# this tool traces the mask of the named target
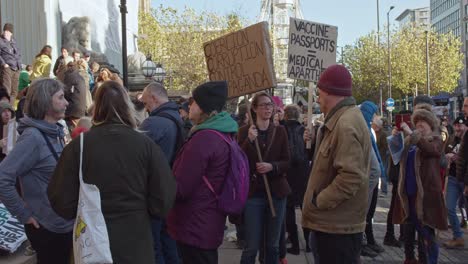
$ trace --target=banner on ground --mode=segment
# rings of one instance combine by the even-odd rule
[[[288,58],[288,78],[303,80],[311,82],[318,82],[320,75],[327,67],[336,63],[336,54],[338,27],[332,26],[290,17],[290,24]]]
[[[267,22],[261,22],[238,31],[230,33],[217,39],[204,43],[204,52],[208,70],[209,78],[212,81],[219,81],[226,80],[228,83],[228,95],[230,98],[244,95],[271,88],[276,87],[276,78],[274,70],[272,52]]]
[[[2,203],[0,203],[0,249],[11,253],[15,252],[27,238],[25,234],[24,227],[15,217],[11,215]]]

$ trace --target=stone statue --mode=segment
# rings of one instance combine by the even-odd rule
[[[142,75],[143,73],[141,69],[141,66],[144,61],[146,61],[147,58],[146,57],[143,53],[138,51],[134,54],[129,55],[127,60],[128,66],[128,73],[134,75]]]
[[[91,34],[90,17],[73,17],[62,27],[62,45],[69,51],[70,55],[74,51],[79,51],[80,53],[91,52],[91,62],[95,62],[99,63],[103,67],[108,68],[111,72],[120,74],[119,70],[109,63],[108,59],[105,54],[91,50]]]

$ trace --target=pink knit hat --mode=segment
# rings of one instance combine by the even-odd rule
[[[284,105],[280,97],[276,96],[272,96],[272,99],[276,106],[282,109],[284,108]]]

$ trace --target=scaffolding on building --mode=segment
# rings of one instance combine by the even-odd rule
[[[300,0],[261,0],[261,12],[258,21],[266,21],[269,23],[272,42],[274,64],[278,86],[274,91],[280,93],[278,95],[286,101],[285,103],[291,103],[291,92],[293,88],[294,80],[287,78],[288,53],[289,31],[289,27],[290,17],[303,19],[303,15],[301,9]]]

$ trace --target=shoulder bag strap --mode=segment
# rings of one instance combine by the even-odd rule
[[[40,131],[40,132],[44,138],[44,139],[46,142],[56,161],[60,160],[59,159],[59,157],[56,151],[52,145],[48,137],[44,132]]]
[[[155,115],[156,116],[162,117],[170,120],[175,124],[177,129],[176,144],[176,148],[179,149],[183,145],[184,141],[183,128],[183,124],[171,115],[167,113],[163,112],[162,112]]]
[[[82,167],[83,162],[83,158],[84,140],[84,133],[80,133],[80,163],[79,172],[80,186],[83,182]]]
[[[230,143],[224,134],[221,133],[215,130],[209,129],[205,130],[202,131],[204,131],[218,135],[220,137],[229,145]],[[206,185],[214,195],[217,200],[218,198],[218,196],[215,191],[213,187],[209,181],[206,176],[203,176],[203,180]]]

